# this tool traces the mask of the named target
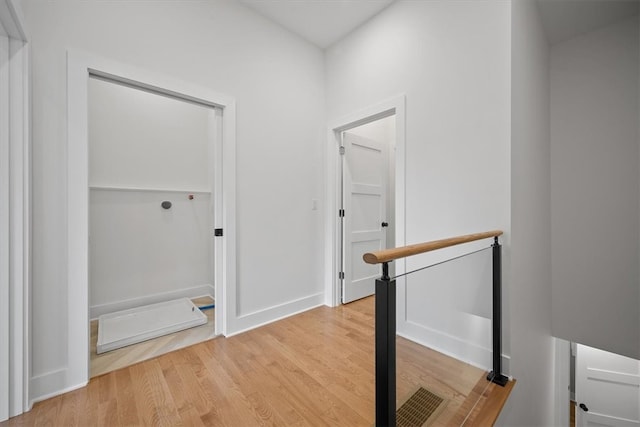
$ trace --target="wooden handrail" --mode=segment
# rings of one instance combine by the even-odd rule
[[[364,261],[369,264],[376,264],[383,263],[431,251],[487,238],[496,237],[502,235],[503,231],[499,230],[487,231],[489,232],[478,233],[461,236],[428,242],[390,249],[367,253],[363,255]]]

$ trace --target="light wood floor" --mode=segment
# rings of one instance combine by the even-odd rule
[[[93,320],[90,324],[90,376],[95,377],[154,357],[201,342],[214,338],[214,317],[215,309],[203,310],[209,320],[206,324],[153,339],[98,355],[96,351],[98,328],[98,320]],[[196,306],[201,306],[213,304],[213,299],[208,296],[191,299]]]
[[[0,424],[1,426],[34,425],[116,426],[121,425],[214,425],[218,426],[297,425],[370,426],[374,423],[373,297],[335,308],[321,307],[233,337],[210,340],[92,379],[87,387],[36,404],[30,412]],[[489,399],[494,385],[488,385],[483,371],[398,337],[398,396],[402,397],[421,384],[450,399],[445,409],[434,425],[474,425],[474,418],[482,414],[481,405]]]

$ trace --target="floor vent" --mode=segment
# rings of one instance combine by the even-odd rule
[[[446,405],[446,400],[432,392],[422,387],[421,387],[397,410],[396,417],[396,423],[397,427],[418,427],[427,424],[435,419],[437,415]]]

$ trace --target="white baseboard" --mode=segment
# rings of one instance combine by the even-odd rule
[[[397,335],[469,364],[488,371],[492,370],[492,350],[480,346],[475,344],[413,322],[398,322],[398,330]],[[501,357],[502,367],[502,374],[510,377],[510,356],[503,353]]]
[[[282,304],[239,316],[228,327],[226,336],[229,337],[283,319],[320,306],[324,305],[324,291],[323,292],[287,302]]]
[[[92,320],[100,315],[118,311],[143,305],[166,301],[183,297],[194,298],[204,296],[209,296],[214,297],[214,287],[211,285],[202,285],[158,294],[90,307],[90,316]],[[86,386],[87,382],[82,383],[69,386],[67,382],[69,377],[68,368],[62,368],[34,376],[30,380],[29,389],[30,393],[29,400],[29,408],[35,403]]]
[[[162,302],[185,297],[190,298],[195,298],[203,296],[210,296],[214,299],[214,286],[207,284],[204,285],[187,288],[135,298],[114,302],[96,305],[90,307],[90,320],[97,319],[100,315],[107,314],[140,306]]]
[[[68,377],[68,368],[63,368],[32,377],[30,381],[29,389],[30,393],[29,408],[32,408],[33,404],[40,401],[81,388],[87,385],[87,381],[82,383],[70,386],[65,385]]]

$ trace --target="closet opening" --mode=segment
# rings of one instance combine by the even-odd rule
[[[216,336],[215,317],[216,303],[215,295],[216,253],[214,229],[215,219],[221,212],[216,195],[216,139],[220,139],[222,110],[217,107],[91,73],[88,82],[88,181],[89,201],[88,290],[90,329],[90,377],[100,375]]]

